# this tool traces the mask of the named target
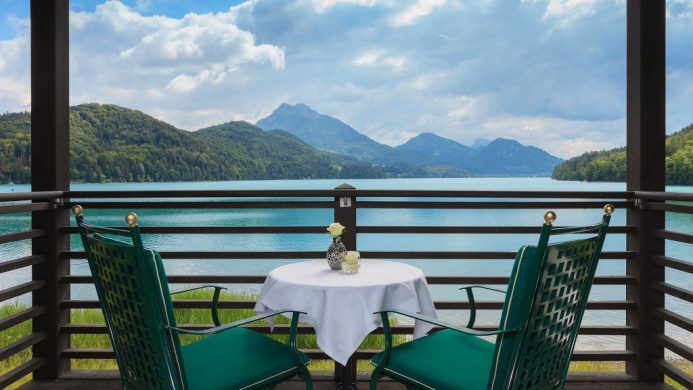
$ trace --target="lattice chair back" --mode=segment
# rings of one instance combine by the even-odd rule
[[[571,356],[573,351],[609,223],[613,207],[607,204],[601,223],[585,227],[552,227],[556,217],[554,212],[547,212],[538,245],[522,247],[516,257],[509,284],[500,325],[503,329],[520,328],[516,334],[499,335],[496,344],[495,360],[489,383],[491,389],[552,389],[563,388]],[[560,243],[548,243],[552,235],[569,233],[593,233],[591,237]]]
[[[107,325],[118,365],[124,390],[149,390],[158,389],[177,390],[185,388],[185,384],[178,336],[166,330],[165,325],[176,326],[165,273],[159,253],[143,247],[136,214],[131,213],[125,218],[130,228],[125,230],[94,226],[84,222],[81,207],[76,205],[73,209],[105,320]],[[130,238],[130,243],[103,236],[110,235]]]

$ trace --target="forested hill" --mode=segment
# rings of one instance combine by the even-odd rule
[[[268,132],[246,122],[232,122],[194,132],[181,130],[141,112],[113,105],[85,104],[71,108],[71,160],[70,167],[72,180],[91,182],[198,181],[273,179],[332,178],[348,177],[381,177],[387,173],[382,168],[370,166],[345,157],[328,154],[307,145],[295,137],[283,132]],[[0,182],[30,183],[30,113],[13,113],[0,116]]]
[[[606,151],[589,152],[577,157],[572,158],[557,166],[551,177],[558,180],[599,181],[626,181],[626,151],[624,147]],[[693,185],[693,124],[677,132],[666,137],[666,183],[672,185]]]

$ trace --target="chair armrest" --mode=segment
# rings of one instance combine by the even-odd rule
[[[506,293],[506,291],[504,290],[498,289],[480,285],[471,285],[469,286],[465,286],[460,288],[459,290],[468,290],[476,288],[484,289],[492,291],[494,291],[502,293]]]
[[[226,288],[220,286],[212,285],[204,285],[184,290],[173,292],[169,295],[174,295],[187,292],[194,291],[207,288],[214,288],[214,292],[212,300],[212,304],[211,313],[214,324],[218,327],[221,323],[219,316],[218,310],[218,306],[221,290],[226,290]]]
[[[470,305],[470,314],[467,326],[467,328],[473,328],[475,322],[476,316],[476,310],[477,312],[473,291],[474,288],[484,289],[488,290],[502,293],[506,293],[506,291],[479,285],[474,285],[470,286],[466,286],[459,289],[461,290],[465,290],[467,295],[468,301]]]
[[[488,336],[509,333],[516,333],[520,328],[505,329],[501,329],[489,331],[481,331],[465,327],[459,327],[449,323],[430,317],[416,313],[406,312],[398,310],[384,310],[373,313],[376,314],[393,313],[402,315],[419,320],[448,329],[454,330],[458,332],[476,336]]]
[[[263,319],[275,316],[284,313],[290,312],[296,314],[307,314],[303,312],[288,310],[274,310],[231,323],[202,330],[194,330],[186,329],[165,325],[164,327],[169,330],[184,334],[209,335],[217,334],[230,329],[235,328]]]
[[[170,295],[174,295],[187,292],[194,291],[207,288],[212,288],[220,290],[226,290],[226,288],[224,287],[219,286],[215,285],[201,285],[203,286],[199,286],[179,291],[171,292]]]

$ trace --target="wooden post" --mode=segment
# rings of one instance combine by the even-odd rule
[[[665,191],[665,26],[666,22],[665,0],[628,0],[627,5],[627,191]],[[637,259],[627,262],[627,275],[636,277],[639,283],[627,286],[627,299],[636,301],[637,309],[627,313],[627,324],[637,328],[637,336],[627,336],[626,347],[637,354],[637,361],[626,363],[626,372],[644,382],[663,382],[663,376],[651,362],[664,358],[664,350],[652,341],[655,335],[664,333],[664,322],[652,314],[653,309],[664,307],[664,296],[650,287],[653,282],[664,281],[664,268],[651,262],[652,256],[664,254],[664,242],[651,234],[652,229],[664,229],[664,213],[642,209],[629,209],[627,213],[627,225],[634,225],[638,232],[627,236],[627,250],[637,252]]]
[[[69,191],[69,70],[68,66],[69,0],[31,0],[30,8],[31,20],[31,88],[32,98],[31,121],[32,158],[31,175],[32,191]],[[43,364],[34,374],[35,379],[55,379],[69,368],[69,362],[60,358],[60,353],[69,346],[69,335],[60,334],[60,327],[69,322],[69,311],[60,309],[60,300],[69,299],[69,285],[60,284],[60,277],[69,274],[69,260],[60,259],[59,253],[69,250],[69,236],[58,232],[59,226],[69,225],[69,211],[57,204],[52,210],[32,212],[32,228],[45,229],[46,235],[32,240],[32,254],[44,256],[44,263],[33,266],[32,273],[33,280],[45,280],[46,286],[32,294],[32,305],[45,307],[45,313],[33,319],[33,333],[44,332],[47,338],[33,347],[34,357],[45,359]]]
[[[357,225],[356,218],[356,204],[355,187],[345,183],[335,188],[338,192],[334,199],[334,221],[342,224],[345,228],[342,237],[342,241],[347,250],[357,250],[357,240],[356,229]],[[356,360],[355,356],[351,356],[345,366],[335,362],[335,377],[340,383],[337,389],[356,389]]]

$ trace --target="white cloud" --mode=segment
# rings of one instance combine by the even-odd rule
[[[418,19],[430,14],[435,8],[439,8],[443,6],[447,3],[447,0],[417,0],[416,2],[393,17],[393,24],[396,26],[410,25],[416,23]]]
[[[229,74],[249,64],[268,64],[275,69],[281,69],[285,66],[283,49],[267,44],[257,44],[253,34],[234,25],[230,13],[200,14],[190,13],[179,19],[157,16],[145,16],[117,1],[109,1],[100,5],[91,13],[84,12],[72,14],[72,58],[78,69],[93,73],[97,64],[101,63],[106,68],[118,67],[118,71],[104,76],[112,78],[109,83],[120,81],[122,87],[140,88],[143,82],[149,84],[158,83],[158,88],[180,93],[188,93],[203,85],[220,86]],[[77,84],[82,77],[72,77]],[[90,34],[99,30],[99,35]]]
[[[359,65],[372,65],[376,63],[380,57],[381,53],[377,51],[368,51],[360,55],[355,59],[353,61],[354,64]]]
[[[390,67],[396,70],[399,70],[406,64],[407,60],[404,56],[389,56],[385,55],[382,51],[376,50],[370,50],[363,53],[356,58],[352,61],[355,65],[364,66],[385,65]]]
[[[561,17],[569,19],[575,19],[595,12],[595,7],[597,3],[597,0],[549,0],[546,9],[544,16],[546,18],[557,17]]]
[[[9,111],[24,111],[30,109],[31,95],[29,69],[30,66],[28,53],[30,44],[28,36],[28,31],[24,30],[20,35],[15,38],[10,40],[0,41],[0,109],[2,112]]]
[[[312,5],[317,12],[322,13],[333,7],[340,5],[356,5],[361,6],[372,7],[379,4],[390,4],[392,1],[374,0],[306,0]]]

